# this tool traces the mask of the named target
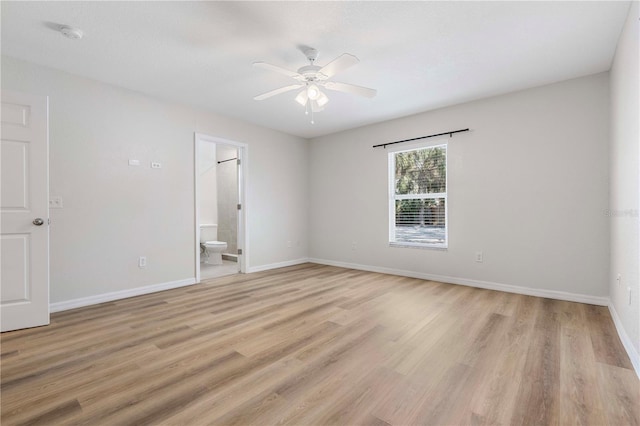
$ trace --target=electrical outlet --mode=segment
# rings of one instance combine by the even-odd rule
[[[160,169],[162,166],[163,165],[159,162],[151,162],[151,168],[158,169]]]
[[[622,278],[620,273],[618,273],[616,279],[618,285],[622,284],[621,283],[621,278]]]
[[[141,256],[140,258],[139,256],[139,260],[138,264],[139,268],[145,268],[147,265],[147,260],[145,256]]]
[[[477,251],[475,254],[475,262],[479,263],[483,263],[483,252],[481,251]]]

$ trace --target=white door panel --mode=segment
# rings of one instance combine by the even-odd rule
[[[4,137],[4,128],[1,144],[1,163],[2,177],[0,203],[3,211],[16,210],[27,210],[29,198],[28,165],[29,147],[28,143],[17,141],[6,140]]]
[[[30,95],[2,90],[0,157],[0,212],[1,216],[0,231],[0,329],[4,331],[49,324],[49,241],[48,218],[48,101],[46,97]],[[41,219],[41,226],[34,224],[35,219]]]

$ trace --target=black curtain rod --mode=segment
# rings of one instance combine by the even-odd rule
[[[419,137],[409,139],[398,141],[374,145],[373,148],[382,147],[386,148],[387,145],[389,145],[407,142],[428,138],[440,136],[448,134],[451,138],[454,133],[466,132],[469,131],[469,128],[465,128],[467,129],[463,129],[445,132],[442,133]]]
[[[226,159],[228,160],[217,161],[217,165],[218,164],[234,160],[237,160],[237,156],[236,158]]]

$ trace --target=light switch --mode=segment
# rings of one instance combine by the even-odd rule
[[[52,196],[54,197],[50,197],[49,203],[49,207],[52,208],[63,208],[63,204],[62,197],[58,196]]]

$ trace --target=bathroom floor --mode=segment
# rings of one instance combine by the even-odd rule
[[[238,273],[238,264],[239,263],[223,259],[223,265],[211,265],[204,263],[200,263],[200,274],[201,280],[219,277]]]

